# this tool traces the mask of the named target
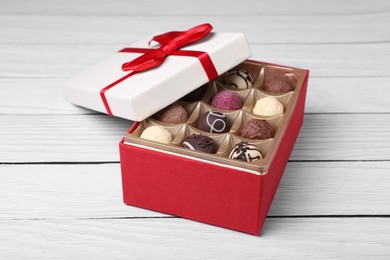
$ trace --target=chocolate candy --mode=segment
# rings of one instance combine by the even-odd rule
[[[211,105],[217,108],[227,110],[236,110],[241,109],[242,105],[241,99],[240,98],[237,93],[228,90],[224,90],[222,91],[217,93],[213,99],[212,100]]]
[[[242,168],[249,171],[257,171],[261,173],[267,170],[275,155],[285,131],[285,127],[293,117],[291,112],[300,96],[301,87],[305,90],[304,79],[301,73],[306,76],[305,71],[298,69],[262,64],[256,67],[255,63],[250,63],[238,67],[250,68],[248,70],[236,68],[225,73],[215,80],[201,86],[184,96],[178,101],[156,113],[150,118],[145,119],[133,133],[126,137],[125,141],[131,144],[131,137],[144,138],[133,142],[136,145],[151,146],[164,152],[192,157],[196,160],[203,160],[234,168]],[[153,144],[143,139],[151,140],[165,144]],[[142,132],[145,125],[158,125],[146,129]],[[255,72],[256,83],[250,72]]]
[[[182,106],[178,104],[171,104],[165,108],[155,114],[153,117],[158,120],[166,123],[173,124],[178,124],[185,123],[188,119],[188,114],[185,108]]]
[[[276,76],[266,81],[263,90],[272,93],[285,93],[294,90],[295,86],[293,73],[288,73],[290,74],[287,74]]]
[[[257,115],[264,116],[274,116],[279,115],[284,113],[284,108],[282,104],[274,97],[268,96],[270,97],[265,97],[258,100],[257,101],[253,109],[253,113]]]
[[[272,138],[274,134],[274,130],[273,129],[266,120],[258,119],[253,119],[249,121],[242,127],[241,131],[241,135],[243,138],[254,139],[263,139]]]
[[[218,111],[210,110],[202,115],[199,119],[198,121],[197,128],[203,131],[213,133],[223,133],[228,132],[230,127],[227,120],[226,116],[222,113]]]
[[[140,136],[140,138],[141,138],[162,143],[164,143],[168,144],[172,142],[172,136],[170,132],[164,128],[159,126],[150,126],[144,130]]]
[[[254,80],[252,76],[247,70],[243,69],[232,69],[225,74],[221,82],[226,85],[227,85],[235,89],[247,89],[252,87],[254,82]]]
[[[199,134],[192,134],[191,136],[187,137],[185,141],[183,143],[183,147],[188,148],[190,149],[213,154],[217,152],[217,146],[215,142],[212,138]]]
[[[250,162],[262,159],[263,158],[261,153],[257,148],[257,147],[247,142],[240,142],[234,146],[229,155],[229,159],[239,160],[243,161]]]

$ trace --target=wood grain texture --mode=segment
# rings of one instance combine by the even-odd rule
[[[0,166],[0,220],[53,219],[72,219],[163,216],[162,214],[124,205],[122,199],[120,164],[75,165],[10,165]],[[289,162],[271,208],[269,216],[346,215],[390,215],[390,194],[387,189],[390,181],[390,162],[343,162],[323,163]]]
[[[42,0],[0,0],[0,259],[289,259],[389,259],[390,207],[390,108],[389,104],[390,52],[390,2],[381,0],[365,1],[253,0],[234,1],[204,0],[159,2],[154,0],[133,1],[71,0],[64,1]],[[109,117],[69,104],[62,95],[61,82],[141,37],[157,32],[188,28],[203,22],[211,22],[217,31],[233,31],[246,33],[254,59],[310,69],[305,121],[273,203],[261,237],[255,237],[122,204],[118,143],[130,126],[130,121]]]
[[[388,84],[383,84],[384,78],[336,78],[332,79],[326,78],[314,78],[309,78],[309,85],[306,102],[305,113],[312,113],[390,113],[390,108],[388,96],[382,94],[388,92]],[[61,89],[61,84],[66,80],[63,78],[0,78],[0,82],[2,97],[0,105],[0,114],[38,114],[89,114],[95,112],[72,105],[66,100]],[[368,91],[371,89],[375,89],[375,91]],[[14,102],[16,98],[19,102]]]
[[[88,259],[92,256],[96,259],[258,259],[283,259],[287,257],[291,259],[387,259],[390,253],[390,243],[388,237],[390,230],[390,219],[372,218],[364,219],[360,218],[346,219],[342,218],[334,219],[322,218],[320,219],[267,219],[263,232],[263,237],[252,236],[182,219],[125,219],[51,220],[12,220],[0,221],[1,237],[0,249],[1,255],[6,259]]]
[[[390,40],[387,30],[390,20],[389,7],[386,12],[371,14],[357,14],[348,16],[338,15],[324,15],[309,13],[305,15],[287,15],[265,14],[239,16],[239,19],[234,19],[229,15],[220,16],[196,15],[189,16],[183,15],[176,15],[168,16],[163,14],[147,15],[106,15],[97,17],[85,15],[58,15],[43,16],[39,14],[29,15],[0,15],[0,28],[4,34],[0,38],[0,44],[36,44],[40,43],[53,44],[111,44],[120,43],[125,44],[150,34],[173,30],[172,24],[181,19],[180,25],[175,27],[181,30],[187,29],[206,21],[212,24],[216,31],[233,32],[245,32],[251,44],[280,44],[284,45],[299,44],[309,45],[316,44],[346,44],[357,45],[362,44],[385,43]],[[142,23],[142,26],[134,27],[129,32],[129,25]],[[52,23],[58,25],[53,28]],[[307,22],[314,19],[316,22]]]
[[[0,157],[2,162],[51,162],[55,161],[60,162],[96,162],[119,161],[119,142],[124,136],[132,124],[130,121],[103,115],[84,116],[80,115],[48,115],[44,116],[38,115],[18,115],[9,116],[5,115],[0,117],[8,118],[7,122],[3,121],[1,129],[1,141],[2,147]]]
[[[179,0],[173,0],[168,4],[153,0],[145,0],[141,3],[129,2],[118,0],[113,0],[109,2],[104,1],[82,0],[69,0],[66,2],[46,0],[40,0],[32,3],[21,0],[0,0],[1,5],[8,7],[1,9],[0,14],[15,15],[19,14],[28,15],[43,15],[56,16],[60,15],[85,16],[91,15],[94,16],[155,16],[159,15],[170,16],[175,16],[188,18],[194,16],[204,16],[208,18],[215,16],[220,17],[230,17],[235,16],[244,17],[249,15],[254,16],[283,16],[296,17],[308,15],[327,16],[351,16],[364,14],[369,15],[376,15],[384,13],[390,9],[389,4],[380,0],[372,0],[368,6],[366,2],[357,1],[353,1],[353,4],[332,0],[314,3],[306,0],[297,0],[292,4],[282,0],[273,1],[261,0],[256,1],[246,0],[241,1],[239,6],[236,1],[230,1],[217,0],[213,1],[203,0],[196,0],[184,3]]]
[[[0,152],[0,162],[80,162],[119,161],[118,144],[131,125],[131,121],[100,115],[0,115],[0,120],[2,124],[0,131],[0,140],[2,148]],[[338,161],[349,160],[390,160],[390,114],[307,114],[300,134],[291,156],[290,160],[334,160]]]
[[[311,69],[311,77],[328,77],[332,78],[359,77],[367,78],[384,77],[388,78],[390,75],[388,68],[390,67],[390,60],[386,57],[390,56],[390,44],[369,44],[357,45],[352,48],[348,45],[289,45],[288,48],[284,45],[266,44],[261,45],[251,45],[252,54],[252,58],[257,60],[290,66]],[[5,78],[37,78],[68,77],[83,70],[124,47],[125,44],[103,45],[59,45],[37,44],[31,45],[27,44],[13,45],[2,45],[0,51],[0,77]],[[329,83],[337,83],[337,79],[332,79]],[[366,87],[359,84],[359,87]]]

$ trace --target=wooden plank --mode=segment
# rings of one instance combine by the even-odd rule
[[[313,77],[309,79],[306,103],[305,112],[312,113],[390,113],[390,108],[388,99],[385,93],[389,93],[389,89],[384,82],[387,81],[387,78],[381,77],[369,77],[365,78],[360,77],[334,78],[317,78]]]
[[[131,125],[131,121],[100,115],[0,115],[1,128],[0,133],[0,141],[2,149],[0,151],[0,162],[50,162],[54,161],[65,162],[82,162],[119,161],[118,148],[118,143],[125,134]],[[390,114],[307,114],[304,124],[290,159],[295,160],[390,160]]]
[[[121,186],[120,163],[113,164],[81,165],[13,165],[0,166],[0,177],[2,181],[0,183],[0,219],[14,219],[71,218],[91,218],[114,217],[140,217],[163,216],[163,214],[127,206],[123,203]]]
[[[314,114],[312,115],[306,115],[304,124],[300,133],[296,144],[290,158],[292,160],[372,160],[390,160],[390,126],[390,114]]]
[[[307,95],[305,112],[311,113],[390,113],[390,107],[388,101],[388,96],[381,93],[388,93],[388,86],[383,84],[384,78],[318,78],[314,77],[309,79],[309,83]],[[0,78],[2,98],[0,105],[0,114],[88,114],[94,112],[70,104],[65,98],[61,89],[61,84],[66,80],[62,78],[54,79],[47,78],[41,79],[32,78],[28,79],[22,78]]]
[[[145,0],[141,3],[125,2],[118,0],[113,0],[109,2],[85,0],[84,1],[70,0],[65,2],[55,3],[49,0],[40,0],[33,3],[27,2],[20,0],[2,0],[1,5],[7,7],[0,10],[0,14],[15,15],[21,14],[26,15],[63,15],[86,16],[90,15],[109,16],[154,16],[158,15],[182,17],[186,18],[190,15],[213,17],[226,17],[233,18],[238,15],[245,15],[268,16],[280,15],[292,17],[307,16],[328,16],[332,15],[345,16],[350,16],[363,14],[370,15],[377,15],[385,12],[389,10],[389,6],[388,2],[379,0],[372,0],[369,5],[363,2],[358,2],[347,5],[343,2],[332,0],[314,3],[308,0],[298,0],[290,4],[283,1],[268,1],[264,0],[250,1],[243,1],[239,3],[232,1],[224,1],[220,0],[214,1],[200,0],[196,0],[189,2],[185,2],[178,0],[172,0],[167,4],[152,0]]]
[[[390,230],[390,219],[386,218],[378,219],[344,218],[328,219],[267,219],[262,237],[256,237],[182,219],[136,219],[52,220],[0,221],[1,234],[0,255],[5,259],[149,259],[214,259],[218,258],[229,259],[285,259],[285,256],[296,259],[387,259],[390,254],[390,243],[388,237]]]
[[[14,79],[4,78],[6,79],[0,79],[1,91],[2,99],[0,105],[0,114],[87,114],[94,113],[96,112],[73,105],[67,101],[61,88],[61,84],[66,79]]]
[[[71,0],[54,3],[50,0],[25,1],[19,0],[0,0],[0,84],[1,88],[0,121],[0,259],[153,259],[157,258],[180,259],[283,259],[287,258],[308,259],[320,258],[347,259],[388,259],[390,252],[389,232],[390,194],[388,187],[390,164],[390,117],[387,101],[390,51],[388,30],[390,2],[379,0],[349,3],[336,0],[318,2],[299,0],[293,2],[254,0],[245,2],[196,0],[189,2],[175,0],[161,4],[153,0],[133,2],[117,0],[108,1]],[[72,106],[63,99],[59,86],[61,81],[105,57],[147,33],[189,27],[206,21],[211,22],[218,31],[242,31],[246,33],[255,59],[311,69],[305,124],[296,145],[270,211],[270,216],[282,216],[268,218],[260,238],[124,205],[121,198],[120,169],[117,143],[131,125],[129,121],[97,115],[90,111]],[[39,164],[12,165],[8,162],[44,162]],[[76,164],[66,162],[84,162]]]
[[[184,30],[205,22],[205,17],[194,14],[186,15],[184,19],[175,15],[164,15],[159,14],[150,16],[138,16],[134,15],[118,16],[100,16],[91,23],[91,17],[82,15],[66,15],[51,16],[33,15],[0,15],[0,30],[2,34],[0,38],[0,44],[37,44],[41,43],[56,44],[125,44],[151,34],[174,30]],[[251,44],[355,44],[388,43],[390,39],[387,33],[387,26],[390,22],[390,15],[386,12],[373,15],[361,14],[350,15],[346,23],[343,15],[300,15],[296,16],[280,15],[254,15],[240,14],[234,19],[229,16],[208,16],[206,21],[213,25],[215,31],[224,32],[245,32]],[[134,24],[143,24],[140,26],[128,26]],[[182,20],[179,26],[177,23],[177,19]],[[355,29],[360,26],[360,30]],[[365,33],[360,32],[365,29]]]
[[[389,215],[390,211],[390,193],[387,180],[390,170],[390,162],[289,162],[275,197],[270,213],[272,215],[289,215],[357,215],[361,214],[374,215],[376,214]]]
[[[390,60],[386,57],[390,57],[390,44],[384,44],[354,45],[353,48],[349,45],[285,45],[265,44],[263,45],[251,45],[253,59],[291,66],[307,68],[311,70],[311,76],[316,77],[389,77]],[[12,77],[21,78],[28,77],[39,78],[68,77],[83,70],[125,46],[123,44],[109,45],[55,45],[39,44],[35,45],[21,44],[16,49],[14,45],[3,45],[0,49],[0,77]]]
[[[49,219],[140,217],[165,216],[158,213],[124,205],[122,199],[120,164],[79,165],[6,165],[0,166],[0,220]],[[390,181],[390,162],[316,162],[304,163],[290,162],[281,181],[269,214],[273,216],[336,215],[390,215],[390,191],[387,186]]]
[[[44,116],[38,115],[20,115],[16,116],[0,115],[4,120],[1,127],[1,141],[0,161],[5,162],[9,161],[14,162],[23,161],[28,162],[45,161],[43,162],[58,161],[66,161],[70,162],[85,161],[119,161],[118,144],[132,124],[132,122],[127,120],[101,115],[82,116],[78,115],[67,116],[49,115]]]

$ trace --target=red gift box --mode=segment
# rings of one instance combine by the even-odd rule
[[[158,145],[154,147],[120,141],[120,156],[122,173],[123,197],[126,204],[148,209],[227,228],[252,234],[259,235],[291,152],[303,121],[305,101],[309,70],[301,70],[306,74],[301,76],[301,82],[295,98],[286,113],[285,123],[280,132],[279,139],[265,170],[257,172],[250,171],[189,156],[159,149]],[[254,61],[250,63],[275,66],[288,69],[288,67]],[[134,132],[141,124],[135,123],[129,133]]]
[[[126,204],[153,210],[248,233],[259,235],[278,185],[303,121],[308,71],[299,69],[253,61],[248,61],[238,65],[257,75],[252,90],[237,91],[244,102],[243,108],[234,112],[223,111],[234,124],[225,136],[210,136],[219,142],[219,150],[216,156],[182,148],[183,136],[198,131],[194,123],[186,122],[183,126],[175,127],[165,126],[176,138],[172,144],[162,144],[140,138],[140,133],[147,124],[155,124],[149,117],[164,107],[208,81],[216,78],[249,57],[250,53],[244,34],[231,33],[209,33],[212,28],[210,24],[204,24],[183,32],[170,32],[155,36],[151,39],[160,43],[160,47],[148,48],[148,40],[143,40],[126,48],[70,79],[64,85],[65,94],[72,103],[101,112],[133,120],[144,120],[135,123],[120,144],[120,157],[122,172],[123,198]],[[252,112],[254,100],[267,96],[276,96],[285,108],[285,114],[264,119],[278,130],[272,140],[261,141],[256,143],[264,158],[253,163],[239,162],[228,158],[227,151],[232,148],[233,143],[243,139],[239,135],[240,127],[251,118],[257,118]],[[297,72],[298,79],[294,90],[286,94],[274,95],[261,89],[266,79],[275,71],[283,73]],[[191,110],[192,115],[212,109],[209,100],[204,96],[196,112],[191,105],[186,110]],[[212,85],[207,92],[210,97],[220,90],[225,88],[219,78],[206,85]]]

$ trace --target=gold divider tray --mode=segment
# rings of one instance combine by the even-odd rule
[[[207,161],[229,167],[233,167],[258,174],[266,173],[273,159],[278,148],[294,109],[304,80],[306,76],[307,72],[301,69],[288,67],[264,64],[252,61],[247,61],[235,67],[244,69],[251,73],[254,79],[254,83],[252,88],[241,90],[234,89],[221,83],[224,75],[207,84],[207,90],[201,100],[193,102],[177,101],[177,103],[181,105],[186,109],[189,116],[187,122],[180,124],[168,124],[157,120],[151,117],[143,120],[133,132],[125,135],[125,144],[130,145],[134,145],[193,158]],[[230,126],[230,130],[226,133],[210,133],[197,129],[197,125],[199,117],[210,110],[219,111],[225,115]],[[261,140],[243,138],[240,131],[243,125],[251,119],[262,119],[267,121],[275,131],[273,138]],[[262,90],[266,81],[274,77],[286,73],[295,73],[297,76],[294,90],[286,93],[280,94],[270,93]],[[225,89],[235,91],[241,99],[243,105],[241,109],[237,110],[221,110],[210,105],[213,97],[220,91]],[[283,104],[284,110],[284,114],[271,117],[258,116],[258,115],[251,113],[258,99],[269,96],[273,96]],[[212,154],[191,150],[183,147],[183,141],[192,134],[201,134],[210,137],[216,142],[218,149],[216,153]],[[250,162],[229,159],[229,154],[235,145],[241,141],[245,141],[257,147],[263,156],[263,159]],[[160,126],[169,131],[172,135],[173,140],[171,144],[164,144],[140,138],[143,130],[152,125]]]

